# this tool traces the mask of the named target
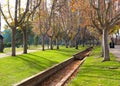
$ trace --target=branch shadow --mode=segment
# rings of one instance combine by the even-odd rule
[[[31,54],[27,55],[28,56],[24,55],[20,56],[22,55],[18,56],[16,56],[31,68],[38,69],[39,70],[43,70],[49,67],[58,63],[57,61],[53,61],[45,58],[44,57],[40,57],[39,55],[39,58],[32,58],[33,56],[31,56]],[[36,57],[36,55],[34,55],[34,57]]]
[[[118,67],[117,65],[116,69],[114,69],[110,69],[109,66],[104,67],[106,66],[92,65],[86,65],[82,67],[81,66],[81,70],[79,74],[80,77],[89,77],[100,78],[111,79],[116,80],[120,80],[120,73],[119,75],[120,71],[118,70],[117,69],[119,69],[120,69],[119,65]],[[117,76],[119,77],[114,77],[114,75]],[[89,74],[90,74],[90,75],[89,76]],[[100,76],[97,76],[98,75]]]

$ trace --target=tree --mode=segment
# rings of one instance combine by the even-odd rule
[[[9,5],[9,0],[7,2],[8,8],[8,12],[9,20],[3,11],[1,7],[0,10],[4,18],[4,19],[9,27],[11,28],[12,32],[12,56],[15,56],[16,55],[16,51],[15,46],[16,48],[15,43],[15,38],[16,40],[15,36],[16,32],[16,28],[18,27],[22,24],[23,24],[25,20],[28,13],[32,14],[31,13],[30,6],[31,8],[30,2],[33,2],[34,0],[31,1],[29,0],[26,1],[26,7],[24,8],[21,6],[21,0],[15,0],[15,5],[14,3],[15,7],[14,12],[12,12],[14,15],[11,14],[10,3]],[[41,0],[38,0],[34,3],[37,3],[37,7],[36,4],[32,9],[32,11],[36,11],[35,10],[40,4]],[[24,9],[24,10],[21,11],[21,9]]]
[[[70,32],[71,28],[72,30],[72,25],[71,21],[72,21],[71,13],[72,13],[70,9],[69,3],[70,2],[66,0],[62,1],[64,2],[63,6],[61,8],[59,14],[60,12],[60,20],[61,18],[60,22],[61,20],[61,25],[63,32],[63,37],[64,35],[63,40],[65,41],[65,45],[67,49],[69,45],[69,42],[70,38],[69,38],[71,33]]]
[[[84,26],[88,25],[86,26],[91,26],[96,29],[97,32],[101,35],[102,35],[102,47],[104,59],[103,61],[108,61],[110,60],[109,53],[108,39],[109,31],[110,33],[111,29],[115,29],[113,27],[120,22],[120,10],[119,12],[120,5],[120,1],[118,0],[88,0],[90,1],[86,0],[73,0],[71,1],[72,11],[74,12],[78,10],[79,8],[81,15],[82,21],[85,21],[85,23],[82,22],[81,24],[85,25]],[[86,21],[87,20],[89,21]]]
[[[52,3],[51,9],[50,12],[48,22],[49,20],[48,25],[49,23],[48,29],[49,27],[47,34],[49,38],[50,48],[52,51],[53,49],[53,40],[54,32],[55,32],[53,28],[54,24],[54,17],[56,13],[55,14],[56,10],[57,6],[56,8],[57,2],[59,0],[53,0]]]
[[[119,5],[120,2],[117,0],[108,0],[110,1],[102,0],[103,1],[97,0],[90,0],[91,12],[90,12],[92,24],[94,25],[94,27],[100,31],[102,30],[102,44],[104,60],[102,61],[109,61],[110,59],[109,52],[108,39],[108,35],[110,30],[114,28],[111,27],[113,27],[118,23],[120,22],[120,13],[119,9],[120,5],[119,7],[120,3]],[[118,4],[115,4],[116,3]]]
[[[49,15],[48,14],[47,5],[45,4],[47,4],[46,0],[44,0],[41,2],[41,6],[39,6],[39,8],[35,14],[36,14],[35,18],[33,22],[33,32],[37,34],[37,36],[38,34],[40,38],[41,36],[42,44],[42,50],[44,51],[45,50],[44,45],[45,47],[45,39],[48,29],[48,21]]]
[[[32,20],[34,17],[34,15],[37,9],[40,5],[42,0],[32,0],[28,3],[30,3],[29,7],[29,11],[26,16],[26,18],[25,18],[23,23],[20,25],[23,32],[23,45],[24,49],[23,47],[23,53],[26,54],[27,52],[27,46],[28,48],[27,43],[27,38],[28,40],[27,35],[28,35],[27,31],[29,30],[26,30],[31,28],[31,24],[30,19]],[[20,10],[20,9],[19,8],[19,10]]]
[[[36,14],[37,14],[36,18],[33,23],[34,27],[33,31],[41,36],[42,40],[42,49],[44,52],[44,43],[46,35],[49,37],[50,41],[50,48],[52,51],[53,47],[52,43],[53,45],[53,38],[56,31],[54,30],[55,22],[53,22],[53,19],[55,21],[55,19],[56,13],[54,13],[59,11],[55,9],[57,9],[57,5],[58,1],[56,0],[51,1],[51,6],[48,10],[47,5],[47,4],[46,0],[43,0],[40,7],[39,8],[39,9]]]
[[[11,28],[12,32],[12,56],[15,56],[16,55],[15,42],[15,37],[16,29],[19,25],[20,24],[23,22],[26,15],[29,10],[28,11],[29,7],[29,0],[27,0],[27,2],[25,10],[23,13],[22,17],[20,18],[18,15],[18,6],[19,0],[15,0],[15,5],[14,16],[11,15],[10,7],[9,4],[9,0],[7,1],[8,3],[8,13],[11,20],[12,21],[8,21],[7,17],[3,11],[1,7],[0,10],[8,26]]]

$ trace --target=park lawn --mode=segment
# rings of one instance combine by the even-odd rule
[[[66,59],[70,58],[71,56],[77,52],[82,51],[80,50],[86,49],[82,47],[78,48],[80,49],[78,50],[71,48],[60,47],[60,49],[58,50],[53,50],[39,51],[32,53],[19,55],[15,57],[11,57],[10,55],[10,57],[0,58],[0,86],[10,86],[30,76],[46,69],[49,67],[59,63],[65,60]]]
[[[116,61],[114,56],[111,54],[110,53],[111,61],[105,62],[100,62],[104,59],[98,56],[100,56],[100,48],[98,47],[95,48],[97,49],[94,49],[90,57],[89,56],[81,67],[79,72],[76,77],[72,79],[72,81],[67,85],[70,86],[120,86],[120,62],[118,62]]]

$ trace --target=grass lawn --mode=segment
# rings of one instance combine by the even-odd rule
[[[28,77],[41,71],[46,69],[47,68],[51,66],[59,63],[70,57],[77,52],[82,50],[86,48],[81,47],[79,50],[78,50],[71,48],[67,48],[67,49],[63,47],[59,47],[62,49],[58,50],[52,50],[40,51],[32,53],[27,54],[19,55],[15,57],[10,57],[0,58],[0,86],[10,86]]]
[[[120,62],[118,62],[116,61],[114,56],[112,54],[110,55],[111,59],[111,61],[107,62],[100,62],[104,59],[98,56],[100,56],[100,49],[98,46],[93,52],[90,57],[88,57],[80,69],[80,70],[76,77],[73,79],[72,80],[68,85],[69,86],[120,86]]]

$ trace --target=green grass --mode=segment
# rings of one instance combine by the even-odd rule
[[[118,62],[116,61],[114,56],[111,54],[110,53],[111,61],[105,62],[100,62],[104,59],[103,58],[99,57],[100,53],[100,49],[98,46],[92,53],[90,57],[89,56],[81,67],[79,72],[75,78],[73,79],[72,80],[68,85],[69,86],[120,86],[120,62]]]
[[[0,86],[10,86],[30,76],[39,72],[48,68],[49,67],[59,63],[65,60],[66,59],[67,59],[77,52],[82,50],[85,48],[81,48],[78,50],[71,48],[65,49],[67,48],[61,47],[60,48],[62,49],[58,50],[52,50],[40,51],[32,53],[27,54],[19,55],[15,57],[11,57],[10,55],[10,57],[0,58]]]

